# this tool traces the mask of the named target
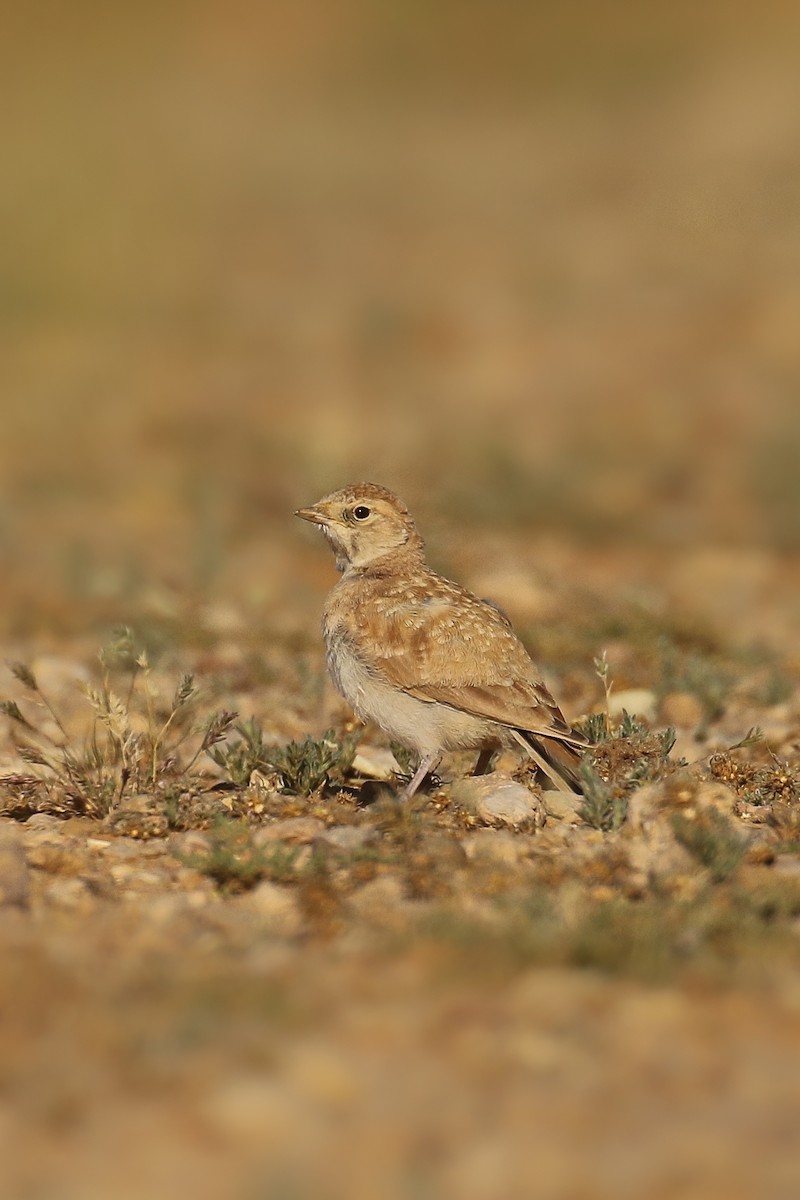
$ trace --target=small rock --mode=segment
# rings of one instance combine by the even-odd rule
[[[377,831],[373,828],[362,826],[336,826],[322,830],[314,840],[314,846],[319,846],[346,854],[352,853],[377,839]]]
[[[660,706],[660,718],[666,724],[681,729],[695,729],[702,723],[704,716],[703,706],[696,696],[688,692],[672,692],[663,697]]]
[[[362,886],[349,897],[348,906],[353,912],[364,919],[374,921],[381,925],[394,923],[407,910],[408,904],[403,884],[397,877],[389,875],[380,875]]]
[[[17,833],[10,830],[4,830],[0,835],[0,907],[15,907],[26,909],[30,901],[30,873],[24,847]]]
[[[325,829],[324,823],[317,818],[300,816],[292,818],[286,818],[265,826],[256,830],[252,836],[253,843],[258,846],[279,842],[285,842],[302,845],[312,843]]]
[[[148,814],[161,811],[163,807],[163,803],[155,797],[147,793],[141,793],[125,797],[123,802],[120,805],[120,811],[132,813],[144,813]]]
[[[166,872],[149,870],[126,864],[118,864],[111,867],[109,872],[115,883],[124,886],[127,890],[137,892],[144,891],[165,890],[169,883]]]
[[[507,866],[514,866],[525,856],[527,848],[524,840],[508,831],[500,829],[483,829],[470,834],[460,841],[468,860]]]
[[[167,814],[162,811],[142,811],[127,808],[115,812],[109,815],[104,822],[104,828],[118,836],[125,836],[138,839],[162,838],[169,832],[169,820]]]
[[[391,780],[394,774],[400,773],[400,767],[391,751],[385,748],[369,746],[362,746],[354,758],[352,764],[353,770],[366,777],[386,781]]]
[[[542,795],[542,801],[547,816],[573,824],[582,823],[579,813],[584,803],[584,797],[570,792],[557,790],[550,790]]]
[[[210,852],[212,844],[211,839],[207,834],[197,830],[188,831],[174,834],[168,839],[167,850],[175,857],[181,859],[207,856]]]
[[[49,833],[45,833],[28,844],[28,859],[30,866],[53,875],[78,876],[90,868],[89,853],[83,840],[75,837],[59,836],[55,837]]]
[[[628,802],[627,818],[623,829],[626,851],[631,867],[649,878],[680,877],[698,874],[690,853],[676,840],[671,822],[671,813],[675,811],[674,798],[671,803],[664,783],[654,783],[642,787],[631,795]]]
[[[53,830],[65,823],[62,820],[50,814],[44,813],[33,813],[24,823],[25,830],[43,831],[44,830]]]
[[[268,921],[271,930],[283,936],[289,937],[296,936],[302,928],[302,915],[296,898],[291,890],[265,879],[243,896],[240,902],[242,906]]]
[[[162,847],[158,845],[153,846],[138,839],[121,836],[111,841],[105,852],[107,858],[123,861],[133,859],[140,860],[145,857],[162,853]]]
[[[488,824],[501,824],[515,827],[531,825],[541,827],[545,820],[545,810],[542,800],[521,784],[498,773],[458,780],[451,785],[451,796],[455,802]]]
[[[650,689],[628,689],[618,692],[612,692],[608,701],[608,709],[610,717],[618,717],[622,715],[623,710],[627,712],[632,716],[640,716],[649,721],[654,720],[656,715],[656,696]]]

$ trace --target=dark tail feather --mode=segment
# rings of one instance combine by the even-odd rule
[[[515,734],[557,789],[562,790],[567,789],[581,795],[584,793],[581,771],[582,754],[580,749],[556,738],[538,737],[526,731],[514,730]]]

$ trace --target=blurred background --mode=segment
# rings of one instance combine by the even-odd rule
[[[26,659],[80,747],[93,719],[82,691],[110,629],[127,622],[150,655],[155,690],[169,698],[184,671],[197,672],[207,705],[255,716],[270,742],[342,726],[350,713],[325,687],[318,612],[335,574],[328,550],[290,513],[350,480],[369,479],[398,489],[418,518],[434,564],[505,606],[572,718],[604,704],[593,660],[607,650],[616,697],[648,688],[656,723],[679,725],[677,752],[693,758],[761,723],[776,747],[797,747],[800,641],[800,6],[790,1],[499,0],[141,0],[137,5],[31,0],[3,12],[0,65],[0,659]],[[163,846],[38,814],[23,829],[42,903],[2,918],[0,1162],[27,1159],[25,1197],[247,1196],[480,1199],[539,1194],[572,1198],[797,1196],[798,981],[756,954],[759,991],[743,995],[626,980],[626,940],[591,924],[563,972],[523,957],[496,969],[492,941],[462,944],[467,969],[451,974],[439,948],[390,934],[379,953],[363,934],[370,912],[322,947],[287,886],[250,925],[245,899],[192,892]],[[417,868],[435,884],[464,873],[435,828],[437,855]],[[565,905],[613,891],[603,874],[567,877]],[[502,892],[517,838],[508,832],[492,868]],[[43,705],[2,665],[0,695]],[[0,773],[26,771],[4,724]],[[399,882],[385,903],[389,923],[415,905]],[[736,962],[738,929],[720,922],[720,958]],[[659,926],[644,922],[630,944],[659,948]],[[764,912],[785,912],[795,947],[798,908],[764,899]]]
[[[265,603],[310,541],[289,519],[290,510],[355,477],[380,480],[405,494],[442,561],[455,531],[512,528],[588,546],[624,545],[664,555],[697,544],[796,553],[800,545],[800,77],[796,69],[800,16],[796,4],[566,2],[558,5],[470,0],[301,0],[294,4],[177,2],[109,6],[80,0],[68,7],[39,1],[6,14],[0,56],[2,135],[0,284],[2,404],[0,451],[0,585],[5,633],[33,632],[146,609],[159,587],[185,595],[232,591]]]

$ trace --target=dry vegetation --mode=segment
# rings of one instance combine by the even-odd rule
[[[800,1102],[800,405],[797,13],[778,2],[749,17],[715,1],[663,8],[501,5],[304,3],[292,7],[174,3],[126,12],[85,4],[16,14],[0,46],[0,92],[8,113],[0,188],[2,295],[3,430],[0,440],[0,918],[0,1192],[81,1200],[193,1197],[425,1198],[790,1197],[800,1188],[795,1136]],[[398,488],[419,516],[434,564],[503,606],[590,742],[583,800],[545,795],[513,754],[496,764],[527,796],[519,820],[494,822],[462,781],[471,762],[455,755],[412,805],[395,803],[396,778],[413,765],[376,730],[360,728],[326,682],[317,617],[333,572],[328,552],[288,515],[329,488],[361,476]]]

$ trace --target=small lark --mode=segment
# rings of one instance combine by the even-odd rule
[[[435,573],[425,562],[423,542],[403,501],[381,486],[365,483],[344,487],[295,515],[319,525],[332,546],[342,578],[331,591],[324,608],[323,627],[328,669],[338,689],[362,720],[372,720],[387,734],[419,754],[419,767],[402,795],[409,799],[446,750],[480,750],[476,773],[485,769],[496,748],[521,745],[558,789],[580,790],[580,755],[587,742],[570,727],[501,610]]]

